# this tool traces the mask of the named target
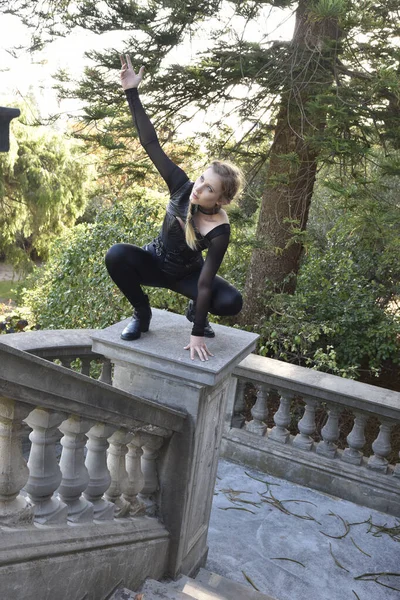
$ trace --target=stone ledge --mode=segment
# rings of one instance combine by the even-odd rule
[[[153,309],[153,316],[149,332],[142,335],[140,339],[135,341],[124,341],[119,336],[129,320],[125,320],[101,331],[97,331],[93,336],[93,351],[106,356],[114,361],[118,361],[160,372],[164,372],[171,376],[191,382],[204,385],[214,385],[224,378],[229,371],[251,352],[255,349],[258,335],[238,329],[219,325],[213,325],[216,334],[216,338],[206,339],[209,350],[215,355],[207,361],[201,362],[197,357],[193,362],[184,347],[189,343],[191,325],[185,317],[170,312],[157,309]]]
[[[96,600],[109,597],[114,590],[123,583],[132,589],[138,588],[146,577],[161,578],[166,570],[170,544],[170,536],[164,526],[154,519],[143,517],[105,522],[83,526],[47,527],[15,530],[11,533],[4,528],[0,529],[3,549],[0,553],[0,586],[2,599],[32,600],[32,598],[43,600],[73,600],[77,599]]]
[[[28,528],[12,529],[5,527],[0,528],[2,547],[0,551],[0,567],[29,560],[59,556],[63,556],[68,553],[105,549],[111,546],[140,543],[154,540],[169,539],[170,535],[164,526],[156,519],[149,517],[134,517],[75,526],[71,525],[53,526],[46,526],[34,525]]]
[[[263,382],[278,390],[289,390],[298,395],[302,395],[306,397],[315,397],[320,400],[334,402],[349,407],[367,410],[398,420],[400,404],[400,393],[391,390],[344,378],[307,368],[252,354],[242,361],[234,371],[234,375],[255,382]]]
[[[288,444],[281,444],[266,437],[258,436],[241,429],[232,428],[223,434],[221,449],[221,457],[240,464],[259,469],[264,472],[313,489],[377,510],[399,517],[400,513],[400,481],[390,474],[386,475],[347,463],[343,462],[339,455],[333,459],[327,458],[313,451],[305,451]]]
[[[1,343],[10,347],[29,352],[42,356],[49,354],[61,354],[66,351],[71,354],[75,351],[78,353],[88,353],[92,354],[91,346],[92,340],[91,336],[98,330],[94,329],[74,329],[72,330],[48,330],[30,331],[19,333],[9,334],[1,336]]]
[[[0,395],[36,406],[64,411],[68,414],[77,414],[93,420],[115,424],[121,426],[137,426],[137,421],[177,431],[182,429],[186,416],[183,412],[156,404],[113,387],[15,348],[0,343]]]

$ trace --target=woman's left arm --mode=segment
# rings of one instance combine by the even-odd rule
[[[212,290],[213,282],[225,254],[229,241],[229,233],[224,233],[212,239],[208,251],[207,256],[201,271],[198,282],[198,294],[196,302],[196,311],[190,341],[190,343],[184,348],[190,350],[190,357],[192,361],[197,353],[201,361],[208,360],[208,356],[212,356],[205,343],[204,332],[205,324],[211,301]]]

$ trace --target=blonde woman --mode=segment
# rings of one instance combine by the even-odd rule
[[[125,340],[135,340],[148,331],[151,318],[151,310],[148,298],[142,290],[141,285],[167,288],[182,294],[190,299],[186,316],[193,324],[189,344],[184,348],[190,351],[190,357],[193,361],[196,355],[204,362],[212,355],[205,342],[205,337],[215,337],[207,318],[208,311],[216,315],[236,315],[242,308],[242,298],[240,292],[217,274],[229,243],[230,227],[228,217],[223,207],[231,202],[240,192],[243,178],[240,170],[229,162],[215,161],[199,175],[195,182],[190,181],[185,172],[171,161],[160,146],[156,133],[140,101],[138,87],[143,77],[144,67],[135,73],[129,56],[121,57],[121,80],[141,143],[169,188],[170,199],[159,235],[156,239],[142,248],[129,244],[116,244],[106,254],[106,265],[110,276],[134,308],[133,318],[122,332],[121,338]],[[203,260],[202,253],[207,248],[207,258]]]

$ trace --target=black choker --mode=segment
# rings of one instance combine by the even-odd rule
[[[197,210],[202,213],[207,215],[211,215],[216,214],[220,211],[221,207],[221,206],[216,204],[212,209],[206,209],[202,207],[199,205],[193,205],[197,207],[195,210],[196,211]]]

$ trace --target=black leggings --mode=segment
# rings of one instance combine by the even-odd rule
[[[181,278],[173,278],[165,273],[160,267],[158,257],[151,250],[151,245],[145,249],[130,244],[120,243],[111,247],[105,258],[106,267],[112,279],[134,308],[142,305],[145,301],[145,295],[141,289],[141,285],[166,288],[179,293],[196,301],[198,281],[201,270],[197,270]],[[212,287],[212,295],[209,310],[213,315],[228,316],[237,314],[242,309],[242,297],[239,291],[221,277],[216,274]]]

